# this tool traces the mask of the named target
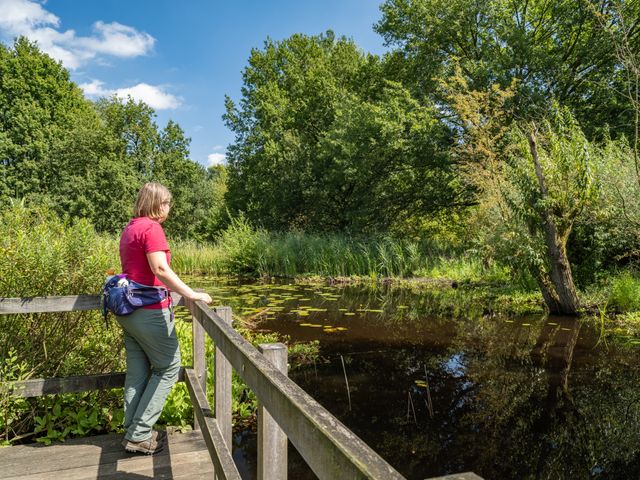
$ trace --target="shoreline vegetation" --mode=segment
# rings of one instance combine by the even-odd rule
[[[624,361],[632,361],[640,344],[640,107],[640,2],[581,2],[531,2],[524,10],[518,2],[455,2],[387,0],[380,5],[381,18],[373,27],[391,49],[383,57],[365,52],[351,39],[329,31],[315,35],[297,33],[252,49],[242,72],[242,90],[225,97],[223,121],[235,138],[225,149],[225,164],[206,167],[191,158],[189,135],[174,120],[158,126],[154,109],[139,100],[114,97],[88,100],[65,67],[23,36],[0,50],[0,297],[21,297],[98,294],[108,269],[119,270],[118,235],[129,220],[136,191],[146,182],[162,182],[173,194],[171,216],[164,225],[172,250],[172,269],[216,290],[218,282],[235,283],[233,293],[218,291],[220,300],[233,307],[238,330],[252,343],[287,342],[292,369],[321,360],[319,342],[294,342],[325,337],[274,334],[266,322],[322,311],[300,294],[297,310],[271,316],[260,313],[284,311],[282,294],[264,295],[265,290],[293,290],[300,285],[245,285],[250,282],[311,284],[308,295],[345,304],[351,289],[375,310],[354,301],[343,314],[376,313],[362,318],[364,329],[386,336],[385,327],[402,325],[413,335],[418,327],[440,327],[437,321],[452,323],[460,334],[482,344],[503,323],[527,319],[521,326],[565,331],[551,315],[570,315],[600,335],[596,346],[626,349]],[[0,316],[0,446],[34,441],[46,444],[72,437],[122,430],[121,389],[14,400],[6,387],[11,381],[124,371],[125,361],[120,328],[105,329],[99,311]],[[540,459],[555,459],[557,442],[545,425],[555,418],[565,423],[573,414],[555,396],[570,397],[566,384],[560,389],[553,380],[546,395],[525,397],[541,409],[541,421],[517,416],[516,423],[530,423],[546,437]],[[602,417],[623,453],[600,457],[600,447],[577,459],[592,477],[627,469],[630,451],[611,426],[608,413]],[[185,384],[178,384],[170,394],[159,423],[187,430],[193,415]],[[236,426],[253,425],[257,400],[237,376],[233,378],[233,409]],[[185,365],[191,360],[191,318],[179,307],[175,321]],[[511,423],[486,424],[501,438],[516,439]],[[334,333],[336,325],[300,322],[297,326]],[[512,383],[495,397],[511,402]],[[617,391],[613,382],[602,389],[602,396]],[[531,360],[530,348],[513,360]],[[572,438],[583,441],[582,433],[571,429]],[[594,407],[613,408],[588,399]],[[499,345],[518,349],[511,340]],[[567,350],[570,364],[575,343]]]
[[[216,242],[204,243],[169,239],[172,250],[172,268],[181,275],[212,277],[235,277],[260,281],[292,280],[296,283],[342,285],[359,284],[429,290],[476,291],[492,292],[495,297],[508,295],[524,298],[531,304],[538,303],[537,312],[545,312],[545,305],[533,279],[519,276],[507,267],[483,258],[479,252],[468,248],[444,248],[434,243],[421,243],[387,237],[372,240],[354,239],[340,235],[316,235],[299,232],[274,233],[253,227],[241,217],[223,231]],[[76,294],[89,294],[98,292],[106,271],[111,268],[119,269],[117,237],[98,233],[87,220],[66,222],[46,207],[27,207],[17,203],[0,212],[0,249],[3,254],[0,263],[0,293],[6,297]],[[595,281],[578,288],[582,307],[581,314],[605,311],[617,314],[640,311],[640,276],[633,266],[601,271]],[[24,272],[38,272],[38,278],[24,276]],[[508,310],[512,315],[524,312]]]

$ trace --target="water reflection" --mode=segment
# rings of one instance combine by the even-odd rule
[[[417,293],[406,289],[280,285],[236,285],[209,283],[205,288],[244,315],[261,314],[255,319],[260,328],[288,335],[293,341],[320,340],[322,362],[291,373],[294,380],[408,478],[418,479],[471,469],[485,478],[640,478],[640,397],[637,346],[612,344],[607,351],[598,341],[598,333],[589,322],[573,318],[534,316],[507,318],[485,315],[487,308],[475,305],[459,291],[432,291]],[[314,478],[299,459],[294,461],[289,478]],[[234,454],[239,458],[251,449],[252,436],[245,432]],[[255,478],[255,465],[246,461],[243,478]]]

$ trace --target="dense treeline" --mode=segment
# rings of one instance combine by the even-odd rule
[[[211,237],[221,217],[224,173],[214,169],[209,171],[189,159],[189,141],[180,126],[171,121],[161,129],[154,121],[155,112],[145,104],[111,98],[106,98],[94,103],[85,99],[80,89],[70,80],[68,71],[38,49],[36,45],[21,37],[10,47],[0,46],[0,205],[6,205],[13,199],[25,199],[31,203],[49,205],[60,217],[89,219],[99,231],[117,232],[128,222],[136,192],[144,181],[160,181],[168,185],[175,197],[175,209],[168,227],[174,235],[201,238]]]
[[[244,74],[245,84],[240,107],[227,98],[226,124],[236,133],[236,141],[229,149],[229,206],[235,211],[244,211],[251,221],[275,229],[299,228],[304,230],[361,233],[403,231],[412,223],[427,218],[445,208],[455,208],[465,203],[446,152],[452,141],[451,130],[440,121],[433,102],[417,102],[404,86],[384,76],[384,61],[376,56],[363,54],[353,42],[329,33],[315,37],[296,35],[281,42],[267,41],[263,50],[253,50]]]

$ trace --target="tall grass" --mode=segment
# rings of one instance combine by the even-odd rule
[[[21,297],[63,295],[95,294],[99,292],[108,268],[117,266],[117,247],[113,240],[97,234],[87,221],[79,221],[73,224],[65,224],[51,211],[41,208],[27,208],[17,204],[0,212],[0,297]],[[19,361],[26,360],[35,375],[52,376],[111,371],[118,361],[113,355],[105,355],[118,340],[110,337],[111,332],[105,332],[102,320],[98,312],[75,312],[66,314],[45,314],[0,316],[0,363],[12,347],[16,349]]]
[[[458,281],[471,280],[507,281],[507,271],[495,264],[484,264],[479,258],[426,242],[419,243],[388,237],[373,239],[356,239],[342,234],[310,234],[294,231],[283,233],[274,233],[252,227],[243,218],[235,220],[229,228],[223,232],[215,244],[198,244],[191,242],[177,242],[173,244],[173,268],[180,273],[228,274],[258,276],[294,276],[315,275],[329,277],[357,276],[374,278],[385,277],[405,277],[420,276],[434,278],[450,278]]]
[[[107,268],[117,265],[117,246],[112,238],[106,238],[97,234],[86,220],[67,225],[46,208],[26,208],[17,203],[0,211],[0,297],[18,297],[89,294],[99,293]],[[121,371],[125,365],[119,329],[106,329],[98,311],[21,315],[0,315],[0,383],[23,380],[33,377],[52,377]],[[74,434],[80,435],[103,429],[111,430],[118,425],[120,396],[108,391],[85,394],[69,394],[28,400],[11,398],[6,390],[0,386],[0,444],[31,438],[47,443]],[[79,416],[74,413],[81,410],[88,414],[81,426]],[[108,408],[97,407],[98,403],[112,407]]]

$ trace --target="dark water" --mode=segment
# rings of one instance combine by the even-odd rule
[[[610,338],[608,342],[599,341],[600,332],[594,321],[540,315],[508,318],[493,316],[486,308],[473,304],[473,293],[459,290],[416,292],[400,288],[333,287],[294,285],[234,285],[200,279],[198,285],[211,293],[219,304],[230,304],[236,313],[253,321],[259,329],[286,334],[292,342],[319,340],[320,360],[291,372],[290,377],[406,477],[416,479],[470,470],[488,479],[519,479],[640,478],[640,373],[637,342]],[[236,434],[234,454],[244,478],[255,478],[256,436],[247,430]],[[289,478],[315,478],[291,447]]]

